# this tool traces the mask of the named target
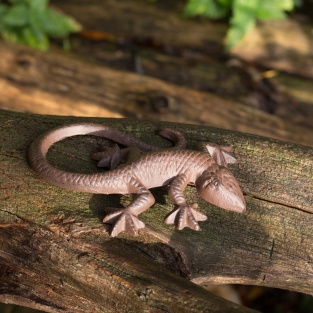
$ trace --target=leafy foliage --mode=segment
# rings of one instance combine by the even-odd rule
[[[66,37],[72,32],[76,32],[81,30],[81,25],[70,17],[60,13],[48,7],[49,0],[14,0],[4,1],[0,0],[0,31],[4,40],[24,44],[42,50],[49,50],[49,37],[54,37],[63,38],[66,44]]]
[[[230,16],[230,27],[227,33],[226,40],[226,50],[230,49],[234,46],[255,26],[256,20],[281,19],[286,17],[286,12],[293,10],[295,6],[300,6],[303,2],[300,0],[188,0],[184,12],[184,17],[191,17],[201,15],[213,19],[218,19]]]
[[[186,5],[184,12],[184,17],[189,17],[197,15],[202,15],[208,17],[212,19],[217,19],[225,17],[229,12],[230,8],[230,1],[232,0],[209,0],[211,1],[205,0],[189,0]]]

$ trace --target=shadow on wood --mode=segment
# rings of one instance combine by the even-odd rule
[[[99,311],[125,312],[125,310],[159,312],[163,310],[171,312],[254,312],[219,298],[193,284],[229,283],[250,284],[275,287],[313,294],[312,283],[313,225],[312,204],[313,150],[305,147],[251,135],[207,127],[173,123],[117,119],[82,118],[35,115],[0,111],[1,154],[0,169],[1,176],[0,203],[0,301],[24,305],[51,312],[92,312]],[[186,191],[187,200],[199,203],[199,209],[208,215],[208,220],[201,223],[201,232],[186,229],[179,231],[163,223],[163,217],[173,208],[165,188],[158,188],[152,191],[157,200],[157,204],[140,216],[147,226],[137,238],[123,235],[110,239],[101,221],[104,215],[104,208],[118,202],[122,207],[128,200],[127,196],[107,196],[78,193],[52,186],[39,179],[30,168],[27,161],[27,150],[30,144],[39,134],[58,125],[80,121],[106,124],[150,143],[162,146],[169,144],[155,134],[156,129],[168,127],[181,131],[185,135],[189,149],[200,141],[208,140],[222,145],[231,144],[238,161],[230,168],[239,181],[246,198],[247,211],[242,215],[220,209],[201,200],[193,187],[188,187]],[[63,141],[53,146],[47,157],[53,165],[72,171],[81,172],[97,171],[89,156],[105,140],[90,136],[84,137],[78,136]]]

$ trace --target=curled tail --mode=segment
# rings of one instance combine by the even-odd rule
[[[29,149],[29,162],[33,170],[42,178],[52,184],[68,189],[85,192],[98,193],[113,193],[113,186],[106,182],[110,182],[109,176],[118,174],[114,171],[110,171],[105,173],[83,174],[68,172],[58,169],[50,165],[46,159],[46,155],[50,147],[55,143],[65,138],[77,135],[92,135],[105,138],[116,142],[128,147],[133,146],[144,152],[157,150],[161,148],[147,144],[137,139],[109,127],[98,124],[92,124],[86,123],[84,124],[71,124],[58,127],[47,132],[38,137],[31,145]],[[167,129],[160,132],[161,136],[170,140],[175,144],[173,148],[185,148],[185,139],[180,133],[172,130]]]

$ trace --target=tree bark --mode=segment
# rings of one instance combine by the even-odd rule
[[[0,105],[4,108],[21,111],[50,114],[69,115],[80,115],[110,117],[131,117],[205,125],[231,129],[280,139],[306,145],[313,146],[313,138],[311,128],[295,125],[283,119],[233,101],[228,100],[207,92],[201,92],[178,86],[145,76],[118,71],[90,63],[74,56],[56,52],[43,53],[29,48],[4,43],[0,44],[0,80],[1,96]]]
[[[51,312],[126,312],[130,311],[143,312],[253,312],[248,309],[235,305],[212,295],[194,284],[230,283],[251,284],[281,288],[312,294],[313,220],[312,191],[313,163],[313,152],[311,148],[250,135],[207,127],[164,122],[118,119],[82,118],[34,115],[1,111],[0,118],[1,151],[0,156],[0,301],[25,305]],[[27,150],[31,142],[41,133],[58,125],[85,121],[106,124],[150,143],[165,147],[170,144],[155,135],[155,129],[169,127],[180,131],[185,135],[189,149],[200,141],[210,141],[222,145],[231,144],[238,162],[230,167],[245,194],[248,210],[242,215],[220,209],[200,199],[193,187],[187,187],[186,196],[189,201],[197,202],[201,211],[208,215],[208,220],[201,223],[201,232],[186,229],[178,231],[162,222],[163,217],[173,208],[164,187],[152,190],[157,202],[154,206],[140,216],[147,226],[137,238],[123,234],[115,238],[109,238],[102,223],[105,206],[123,206],[129,200],[128,196],[100,195],[73,192],[50,185],[37,177],[30,168],[27,161]],[[70,171],[81,172],[93,172],[97,169],[89,157],[104,140],[92,136],[84,137],[68,138],[54,146],[47,156],[51,164]]]

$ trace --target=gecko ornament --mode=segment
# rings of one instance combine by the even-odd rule
[[[145,227],[144,223],[138,219],[138,215],[146,210],[154,204],[155,199],[148,189],[165,185],[169,185],[169,195],[174,204],[174,210],[165,217],[165,223],[174,224],[178,230],[188,227],[195,230],[199,230],[198,221],[203,221],[207,219],[206,215],[197,210],[198,204],[187,204],[183,192],[188,183],[193,183],[203,199],[221,208],[242,213],[245,209],[245,201],[237,181],[231,172],[227,169],[227,165],[236,161],[231,152],[231,147],[224,147],[209,143],[201,143],[201,151],[187,150],[185,139],[180,132],[168,129],[160,131],[159,135],[173,142],[174,146],[168,149],[163,149],[143,142],[109,127],[96,124],[71,124],[56,128],[38,137],[31,145],[29,149],[29,161],[32,168],[41,178],[54,185],[71,190],[100,194],[132,194],[133,201],[125,208],[105,208],[106,215],[103,222],[112,225],[109,234],[113,237],[124,231],[133,235],[137,235],[139,230]],[[92,135],[108,139],[127,147],[122,150],[116,145],[112,148],[93,154],[92,158],[98,161],[98,167],[109,167],[109,171],[91,174],[83,174],[68,172],[58,169],[49,164],[45,157],[49,148],[55,143],[65,138],[77,135]],[[120,163],[124,164],[117,167]]]

